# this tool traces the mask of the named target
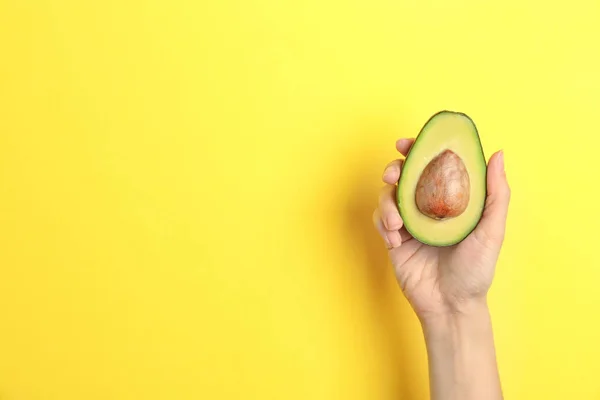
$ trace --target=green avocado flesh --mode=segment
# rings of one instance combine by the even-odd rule
[[[486,161],[477,129],[473,121],[463,113],[451,111],[442,111],[435,114],[428,120],[419,133],[404,163],[397,189],[397,202],[404,225],[409,233],[420,242],[433,246],[449,246],[459,243],[469,235],[477,225],[482,215],[486,197]]]

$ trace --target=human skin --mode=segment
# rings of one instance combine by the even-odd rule
[[[496,264],[504,241],[506,221],[510,199],[510,190],[505,173],[503,152],[499,151],[493,154],[488,163],[487,174],[487,196],[483,215],[475,230],[460,243],[449,247],[434,247],[423,244],[411,237],[403,225],[396,202],[396,185],[401,173],[403,159],[393,160],[385,167],[382,178],[385,184],[380,193],[378,205],[373,214],[373,222],[385,243],[400,287],[420,320],[425,340],[428,358],[431,400],[499,400],[503,398],[497,366],[491,319],[487,301],[487,294],[494,276]],[[415,139],[399,139],[396,144],[397,150],[405,157],[408,153]]]

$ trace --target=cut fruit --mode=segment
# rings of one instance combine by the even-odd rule
[[[397,194],[398,206],[407,231],[416,239],[425,244],[436,246],[449,246],[459,243],[471,233],[477,225],[482,215],[486,197],[486,161],[477,129],[474,123],[466,114],[452,111],[442,111],[435,114],[428,120],[419,133],[402,167],[402,173],[398,183]]]

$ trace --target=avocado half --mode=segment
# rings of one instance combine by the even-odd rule
[[[486,178],[487,166],[478,131],[472,119],[464,113],[444,110],[433,115],[425,124],[419,133],[404,163],[397,188],[397,203],[407,231],[416,239],[425,244],[438,247],[454,245],[462,241],[475,229],[483,213],[486,197]]]

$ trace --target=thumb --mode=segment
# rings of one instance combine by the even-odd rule
[[[504,238],[506,222],[511,193],[507,180],[504,165],[504,155],[502,150],[493,154],[489,161],[487,171],[487,195],[486,202],[482,218],[474,233],[480,238],[497,245],[501,244]]]

